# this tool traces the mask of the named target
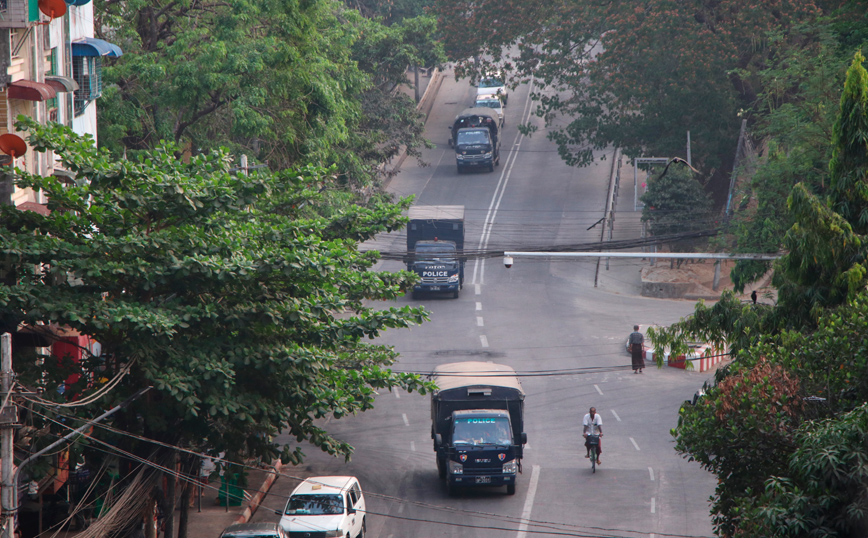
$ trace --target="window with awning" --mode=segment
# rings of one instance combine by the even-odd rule
[[[7,88],[7,98],[42,102],[54,98],[56,95],[55,89],[49,84],[37,82],[29,80],[18,80],[10,83]]]

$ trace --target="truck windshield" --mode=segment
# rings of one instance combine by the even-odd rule
[[[455,248],[451,245],[445,243],[441,244],[416,244],[416,254],[418,259],[428,260],[451,259],[455,258]]]
[[[491,88],[502,87],[503,85],[502,81],[497,78],[493,77],[485,77],[480,80],[479,85],[480,88]]]
[[[342,496],[338,494],[292,495],[286,507],[285,514],[290,515],[334,515],[343,513],[343,505]]]
[[[487,130],[475,130],[471,131],[464,131],[458,133],[457,144],[488,144],[489,139]]]
[[[497,99],[489,99],[487,100],[480,100],[476,101],[476,106],[489,108],[496,109],[501,109],[501,102]]]
[[[455,418],[453,434],[453,444],[470,444],[475,445],[486,444],[511,445],[511,431],[508,417],[474,417],[462,418]]]

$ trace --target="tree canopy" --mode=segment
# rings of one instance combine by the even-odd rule
[[[51,151],[66,169],[76,174],[76,186],[19,171],[15,184],[47,194],[49,215],[0,206],[0,251],[4,285],[0,287],[0,319],[6,332],[25,325],[39,331],[56,325],[76,330],[101,342],[101,353],[57,369],[57,359],[35,361],[34,348],[15,357],[22,370],[18,381],[29,387],[53,387],[68,383],[72,372],[81,377],[62,394],[47,389],[43,398],[64,401],[74,395],[81,399],[117,381],[97,407],[121,401],[145,385],[155,388],[114,419],[128,433],[214,453],[272,458],[281,453],[286,461],[300,462],[303,440],[332,454],[350,457],[352,447],[325,432],[316,420],[328,416],[338,418],[370,409],[377,389],[425,390],[428,385],[414,375],[393,373],[389,368],[397,356],[390,348],[363,342],[389,328],[408,327],[427,318],[424,308],[371,308],[367,302],[395,298],[414,281],[409,273],[370,272],[378,254],[358,252],[358,244],[377,233],[402,227],[405,221],[400,212],[410,200],[394,204],[373,199],[368,207],[355,206],[337,212],[326,206],[322,193],[334,182],[334,171],[311,167],[245,176],[229,174],[229,158],[220,151],[194,156],[187,162],[174,156],[178,148],[168,143],[133,160],[119,160],[59,125],[43,126],[22,117],[19,125],[29,131],[28,142],[36,151]],[[280,448],[273,439],[280,432],[287,432],[299,443]],[[95,411],[92,405],[79,411],[84,417]]]
[[[107,39],[121,44],[125,55],[104,68],[106,87],[98,108],[101,144],[117,153],[157,148],[163,139],[172,141],[189,154],[206,153],[224,146],[278,169],[311,164],[326,166],[337,164],[342,181],[353,188],[367,187],[383,176],[383,163],[404,147],[416,156],[424,145],[422,118],[411,99],[390,89],[403,80],[408,58],[423,57],[436,64],[442,57],[432,32],[417,33],[418,20],[405,32],[402,26],[386,27],[376,20],[365,19],[336,1],[247,0],[190,2],[148,1],[118,2],[98,1],[96,26]],[[385,34],[393,46],[382,47]],[[395,62],[400,65],[400,73],[394,71]]]
[[[868,73],[863,66],[864,56],[856,52],[848,71],[834,127],[826,193],[814,196],[804,184],[795,185],[786,204],[794,223],[784,240],[788,253],[775,263],[773,283],[779,293],[776,305],[742,304],[730,292],[711,308],[699,304],[693,316],[651,335],[658,352],[689,337],[729,343],[734,362],[716,375],[717,384],[695,406],[683,405],[675,434],[678,450],[716,474],[720,481],[713,500],[712,515],[719,536],[806,536],[845,537],[865,534],[865,489],[858,466],[868,455],[864,442],[864,402],[868,399],[866,367],[866,306],[865,243],[868,178]]]

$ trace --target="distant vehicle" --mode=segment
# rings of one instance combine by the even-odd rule
[[[296,487],[289,499],[283,512],[277,511],[281,518],[279,524],[289,536],[331,537],[338,538],[364,538],[366,530],[366,509],[364,497],[357,478],[350,476],[321,476],[309,478]]]
[[[220,538],[289,538],[289,536],[281,527],[278,523],[272,522],[270,523],[243,523],[230,525],[221,533]]]
[[[475,107],[484,107],[493,109],[497,114],[500,121],[500,128],[505,124],[504,115],[503,102],[500,96],[493,94],[489,94],[487,95],[480,95],[476,97]]]
[[[449,494],[454,495],[459,487],[505,486],[508,495],[515,494],[517,475],[521,470],[521,461],[527,438],[523,425],[525,395],[515,371],[508,366],[480,361],[468,361],[437,366],[434,371],[434,381],[439,389],[431,397],[432,435],[439,477],[446,480]]]
[[[506,106],[508,102],[508,95],[501,73],[498,71],[485,75],[479,81],[477,89],[477,95],[489,95],[493,94],[501,97],[503,102],[503,106]]]
[[[456,166],[459,174],[470,168],[487,168],[489,172],[494,172],[494,167],[500,163],[500,141],[499,137],[500,123],[496,112],[486,107],[473,107],[464,110],[458,115],[450,129],[451,136],[449,140],[450,146],[455,146],[456,156]]]

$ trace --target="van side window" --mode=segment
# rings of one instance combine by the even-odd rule
[[[351,489],[349,492],[350,498],[352,499],[352,503],[351,506],[355,506],[358,500],[358,498],[354,489]]]
[[[357,482],[352,485],[352,488],[355,493],[356,498],[359,499],[361,498],[361,492],[359,484]]]
[[[348,509],[348,513],[350,508],[354,508],[355,503],[350,503],[350,496],[348,493],[346,496],[346,505]]]

